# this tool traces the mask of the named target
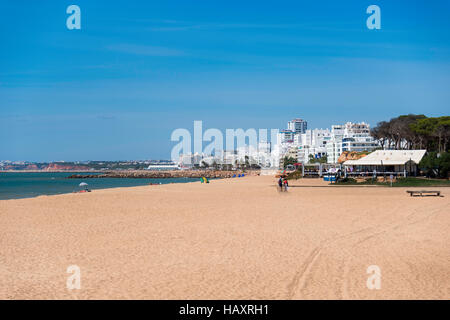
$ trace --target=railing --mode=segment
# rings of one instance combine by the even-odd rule
[[[372,171],[362,171],[360,172],[347,172],[346,175],[349,176],[359,176],[366,177],[381,176],[388,176],[393,175],[394,177],[401,176],[405,176],[405,174],[409,174],[404,172],[406,171],[401,171],[397,172],[393,171],[388,171],[380,172],[376,171],[375,173]]]

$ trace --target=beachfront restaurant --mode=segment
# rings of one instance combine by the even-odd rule
[[[330,173],[335,174],[340,167],[340,165],[324,163],[308,163],[304,164],[300,163],[302,171],[302,177],[321,177]]]
[[[345,176],[371,176],[375,175],[380,176],[388,175],[399,176],[416,176],[418,172],[418,165],[425,154],[427,150],[377,150],[364,157],[357,160],[348,160],[343,163],[344,167]]]

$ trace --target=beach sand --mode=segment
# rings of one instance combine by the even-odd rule
[[[71,194],[15,200],[0,201],[0,299],[450,299],[450,188],[426,188],[442,190],[443,197],[410,197],[403,188],[367,187],[329,187],[322,181],[307,178],[294,183],[287,193],[277,192],[275,177],[262,176],[219,180],[206,184],[194,183],[98,190],[85,194]],[[81,271],[81,289],[67,290],[66,285],[69,265],[78,265]],[[377,265],[381,271],[381,289],[367,289],[367,267]]]

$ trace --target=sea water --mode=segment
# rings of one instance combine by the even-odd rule
[[[199,179],[189,178],[155,178],[149,179],[145,178],[100,178],[78,179],[68,179],[67,177],[75,173],[74,172],[66,173],[55,173],[45,172],[39,173],[17,172],[0,172],[0,200],[24,198],[34,197],[42,195],[50,195],[70,193],[84,189],[84,187],[79,187],[80,182],[84,182],[88,184],[88,188],[92,190],[110,188],[139,186],[153,184],[181,183],[186,182],[199,181]],[[82,175],[87,173],[78,173]]]

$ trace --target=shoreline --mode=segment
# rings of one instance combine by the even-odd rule
[[[104,190],[117,189],[125,189],[142,187],[153,186],[169,185],[174,184],[183,184],[192,183],[198,181],[178,181],[174,182],[167,182],[159,184],[159,183],[150,184],[150,183],[146,184],[142,184],[125,186],[111,186],[95,187],[89,186],[91,193],[100,191]],[[41,197],[46,197],[61,196],[71,194],[80,194],[85,192],[78,192],[82,190],[78,188],[75,184],[72,191],[63,192],[59,193],[53,193],[29,195],[25,195],[14,197],[4,199],[0,198],[0,202],[5,201],[18,200],[29,199],[33,199]],[[185,178],[166,178],[169,179],[191,179],[187,177]],[[152,177],[147,179],[153,179]],[[167,180],[165,179],[159,179],[162,180]]]
[[[5,201],[24,200],[33,199],[37,199],[42,197],[45,198],[58,197],[62,196],[73,195],[88,194],[100,191],[111,190],[118,191],[122,191],[134,188],[153,187],[159,187],[164,185],[183,184],[197,183],[199,181],[190,181],[188,182],[181,182],[160,184],[146,185],[129,186],[125,187],[124,186],[112,187],[93,189],[90,190],[92,191],[87,193],[81,192],[71,192],[55,194],[42,194],[34,196],[28,197],[14,198],[4,199],[0,199],[0,202]]]

